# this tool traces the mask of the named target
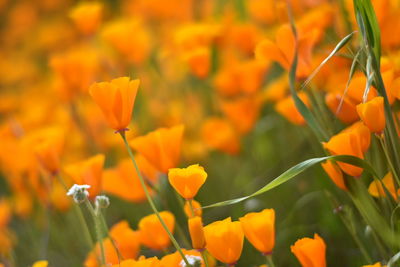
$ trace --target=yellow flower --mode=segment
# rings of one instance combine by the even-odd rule
[[[274,247],[275,241],[275,211],[272,209],[265,209],[260,212],[255,212],[249,213],[239,219],[241,223],[245,236],[254,247],[261,252],[266,255],[271,253]]]
[[[193,199],[202,185],[203,185],[207,177],[207,173],[203,170],[205,169],[197,164],[196,165],[192,165],[186,168],[177,168],[169,169],[168,175],[168,179],[173,188],[185,199]]]
[[[297,258],[303,267],[326,267],[326,261],[325,256],[326,246],[324,241],[318,234],[314,234],[314,239],[310,238],[304,238],[297,240],[295,244],[291,246],[291,251]]]
[[[368,192],[374,197],[386,197],[386,192],[383,186],[384,185],[387,191],[391,194],[394,199],[397,199],[396,188],[394,184],[393,176],[391,172],[388,172],[381,181],[379,181],[375,180],[371,182],[368,188]]]
[[[44,260],[40,260],[42,261],[37,261],[31,266],[34,267],[47,267],[48,265],[48,261]]]
[[[109,126],[115,130],[120,131],[126,129],[130,122],[137,91],[140,83],[138,79],[134,80],[131,80],[127,77],[123,77],[114,79],[110,82],[102,82],[93,84],[89,90],[90,94],[96,103],[100,108]]]
[[[156,214],[151,214],[141,219],[138,226],[139,227],[141,242],[146,246],[152,249],[157,250],[162,250],[168,248],[170,244],[170,238],[157,217]],[[171,233],[173,232],[175,224],[175,218],[173,214],[168,211],[161,211],[160,215],[166,224]]]
[[[195,249],[204,249],[205,245],[204,229],[201,217],[197,216],[193,217],[188,220],[188,226],[192,242],[192,247]]]
[[[210,254],[220,261],[224,263],[233,265],[237,262],[241,255],[243,246],[244,234],[241,225],[239,221],[232,222],[230,217],[224,220],[214,222],[204,227],[204,230],[206,242],[206,248]]]
[[[370,130],[370,131],[378,134],[382,133],[385,127],[384,101],[383,97],[376,97],[371,100],[365,103],[360,103],[362,104],[357,105],[357,111],[361,119]]]

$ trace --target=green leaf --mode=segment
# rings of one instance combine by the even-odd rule
[[[376,59],[379,64],[381,54],[380,31],[378,22],[374,11],[373,6],[370,0],[353,0],[355,13],[358,25],[359,25],[361,32],[368,47],[373,50]]]
[[[298,52],[297,33],[295,25],[293,16],[291,10],[290,5],[288,5],[288,15],[290,20],[290,24],[296,41],[294,54],[294,58],[289,71],[289,86],[293,100],[297,109],[303,117],[309,126],[313,131],[317,137],[319,141],[328,141],[328,135],[318,122],[315,117],[304,103],[299,97],[296,91],[296,73],[298,61]]]
[[[336,53],[348,43],[356,32],[353,32],[349,34],[342,39],[331,52],[321,63],[304,82],[301,87],[300,90],[304,89],[310,82],[321,69]]]
[[[334,156],[329,156],[309,159],[298,164],[292,167],[274,179],[263,187],[257,191],[247,196],[239,198],[224,201],[216,203],[204,207],[202,208],[220,207],[234,204],[238,203],[267,192],[292,179],[309,168],[315,165],[327,160],[331,160],[343,162],[351,164],[356,166],[361,167],[372,175],[378,177],[377,173],[375,171],[369,163],[364,160],[357,157],[352,156],[348,155],[338,155]]]

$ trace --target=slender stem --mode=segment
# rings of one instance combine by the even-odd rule
[[[191,212],[191,216],[194,217],[195,217],[195,213],[192,203],[192,199],[187,199],[189,200],[185,200],[188,202]]]
[[[100,217],[97,215],[99,214],[98,210],[95,210],[88,199],[86,198],[85,202],[84,202],[86,206],[93,218],[95,226],[96,237],[99,244],[101,253],[100,254],[101,261],[102,265],[106,266],[105,251],[103,241],[103,237],[101,231],[102,223]]]
[[[381,146],[383,150],[389,166],[392,173],[396,180],[398,187],[400,187],[400,180],[395,169],[391,159],[389,155],[388,150],[386,144],[386,143],[382,137],[381,136],[377,136],[380,142]]]
[[[178,252],[181,256],[186,265],[187,266],[191,266],[183,252],[178,243],[172,234],[164,221],[160,215],[153,201],[147,188],[146,184],[138,166],[136,162],[132,151],[127,141],[124,130],[120,134],[124,142],[126,148],[134,166],[140,181],[142,187],[145,193],[147,199],[153,211],[156,215],[164,229],[167,233],[171,241]]]
[[[269,255],[264,256],[266,257],[267,265],[269,267],[275,267],[275,265],[272,258],[272,255],[271,254]]]
[[[205,266],[205,267],[209,267],[209,264],[207,255],[206,250],[202,250],[201,253],[201,255],[203,259]]]
[[[87,246],[91,249],[93,248],[94,244],[92,237],[90,233],[89,228],[84,217],[82,212],[78,204],[73,201],[73,211],[79,222],[83,230],[84,239],[86,240]],[[65,182],[62,177],[58,174],[57,173],[56,177],[60,183],[64,188],[67,193],[68,189]]]

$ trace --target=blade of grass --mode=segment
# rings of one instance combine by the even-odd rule
[[[253,193],[249,195],[239,198],[224,201],[216,203],[203,207],[204,208],[220,207],[230,205],[236,204],[251,198],[267,192],[275,188],[284,183],[289,181],[298,175],[311,167],[315,165],[323,162],[327,160],[331,160],[343,162],[351,164],[363,168],[373,176],[378,177],[377,173],[369,163],[359,158],[353,156],[345,155],[338,155],[334,156],[329,156],[309,159],[298,164],[292,167],[277,177],[260,189]]]

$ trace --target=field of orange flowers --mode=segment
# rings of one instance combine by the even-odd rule
[[[102,0],[94,1],[56,0],[0,0],[0,267],[294,267],[385,267],[400,267],[400,0]]]

